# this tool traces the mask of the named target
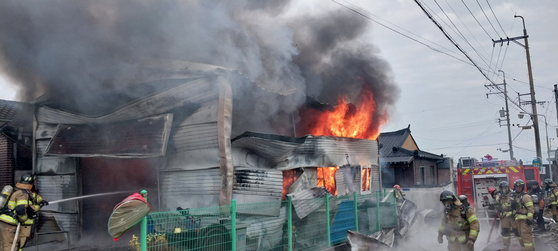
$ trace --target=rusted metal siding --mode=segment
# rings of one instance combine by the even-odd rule
[[[114,123],[98,124],[76,125],[59,125],[45,152],[45,155],[54,155],[70,157],[127,157],[136,158],[161,156],[165,154],[170,128],[172,123],[172,114],[158,116],[137,120]]]
[[[282,195],[282,188],[283,180],[282,171],[270,169],[257,169],[239,168],[235,168],[233,186],[233,197],[238,204],[244,204],[265,202],[269,202],[266,208],[259,210],[256,208],[239,208],[239,213],[259,215],[278,216],[280,208],[280,203]],[[271,205],[275,202],[275,206]]]

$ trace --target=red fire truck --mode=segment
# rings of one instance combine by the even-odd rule
[[[489,205],[493,203],[493,199],[488,192],[488,187],[493,187],[497,189],[501,181],[508,181],[510,185],[510,189],[513,189],[513,182],[518,179],[523,179],[526,184],[528,180],[535,180],[540,183],[540,176],[538,167],[525,167],[522,165],[514,165],[516,161],[483,161],[481,162],[471,161],[471,158],[460,158],[457,170],[458,195],[466,195],[471,206],[476,207],[477,212],[489,211]]]

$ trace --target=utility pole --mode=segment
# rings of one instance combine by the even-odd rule
[[[518,17],[522,19],[523,27],[523,36],[521,36],[510,38],[501,39],[496,41],[492,40],[494,44],[499,43],[503,43],[505,40],[509,44],[510,40],[511,41],[525,48],[526,52],[527,63],[529,79],[530,91],[532,112],[531,117],[533,124],[535,136],[536,152],[538,158],[542,160],[542,155],[540,138],[539,127],[537,112],[534,84],[531,64],[527,32],[525,26],[525,22],[523,17],[518,15],[514,15],[514,18],[518,18]],[[516,40],[524,39],[525,46]]]
[[[557,121],[558,119],[558,88],[556,84],[554,86],[555,99],[557,110]]]
[[[498,84],[490,85],[489,86],[499,85],[503,85],[504,89],[503,93],[505,97],[505,109],[506,123],[508,134],[509,152],[510,156],[510,160],[514,160],[513,151],[512,141],[511,132],[511,125],[509,117],[508,97],[507,92],[507,84],[505,78],[505,72],[501,70],[498,70],[498,72],[502,72],[503,74],[503,78],[504,82],[502,84]],[[486,93],[488,99],[488,95],[501,93],[503,92],[499,92],[497,93]],[[489,87],[487,86],[486,86],[484,87]]]

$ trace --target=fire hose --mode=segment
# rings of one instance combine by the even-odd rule
[[[498,213],[499,213],[497,210],[493,221],[493,222],[491,226],[487,240],[487,244],[488,243],[490,242],[492,231],[493,233],[494,226],[496,222],[498,217]]]
[[[9,250],[14,251],[16,250],[16,246],[18,242],[19,236],[20,231],[21,223],[18,223],[18,226],[17,226],[13,242],[11,249]]]

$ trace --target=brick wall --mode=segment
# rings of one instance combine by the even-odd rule
[[[13,185],[13,148],[13,144],[5,135],[0,134],[0,188],[8,184]]]

